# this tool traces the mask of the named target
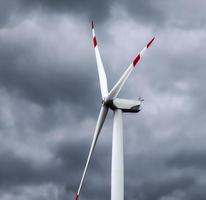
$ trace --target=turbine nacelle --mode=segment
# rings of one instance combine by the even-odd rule
[[[114,100],[110,100],[105,102],[103,100],[103,105],[107,106],[108,107],[112,110],[115,111],[113,110],[119,109],[123,111],[124,112],[132,113],[136,113],[140,111],[142,108],[142,99],[134,100],[125,99],[115,98]]]

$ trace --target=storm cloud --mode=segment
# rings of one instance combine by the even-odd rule
[[[0,160],[0,199],[5,200],[15,199],[54,200],[73,199],[79,183],[91,142],[95,125],[101,102],[97,72],[92,43],[90,21],[94,19],[98,42],[108,79],[109,89],[115,83],[136,55],[152,37],[156,37],[154,44],[139,64],[137,68],[125,85],[119,96],[136,99],[139,95],[145,99],[143,110],[137,114],[124,114],[125,185],[125,199],[154,200],[197,200],[205,199],[206,176],[205,169],[206,164],[205,133],[206,128],[205,121],[206,116],[205,107],[206,96],[205,91],[206,64],[205,51],[206,36],[205,27],[206,23],[205,10],[206,3],[202,0],[195,1],[145,1],[141,0],[117,1],[96,1],[92,0],[82,1],[16,0],[12,1],[0,1]],[[112,112],[110,112],[102,131],[83,186],[81,196],[81,200],[94,199],[110,199],[111,148],[112,130]]]

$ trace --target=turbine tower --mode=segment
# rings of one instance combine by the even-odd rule
[[[100,84],[101,93],[102,97],[102,103],[93,138],[89,153],[83,173],[78,190],[75,197],[75,200],[78,200],[81,189],[90,160],[93,153],[99,135],[106,117],[109,109],[113,110],[114,116],[113,126],[112,149],[112,155],[111,178],[111,200],[124,200],[124,169],[123,146],[123,134],[122,113],[125,112],[135,113],[141,111],[142,101],[144,101],[140,98],[136,100],[121,99],[117,97],[125,82],[138,63],[141,59],[146,50],[150,47],[155,38],[152,38],[142,50],[135,58],[123,74],[119,80],[108,93],[107,79],[102,60],[100,55],[94,28],[94,24],[92,20],[92,28],[93,42],[95,53]]]

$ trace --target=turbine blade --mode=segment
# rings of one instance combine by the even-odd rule
[[[107,78],[106,75],[102,61],[101,56],[99,52],[98,45],[97,46],[97,41],[94,28],[94,24],[92,20],[92,28],[93,40],[93,44],[94,46],[96,59],[98,71],[100,86],[102,98],[106,97],[108,94]]]
[[[154,40],[156,38],[152,38],[142,50],[135,58],[132,63],[131,63],[127,69],[123,74],[119,80],[114,86],[109,93],[106,99],[106,101],[111,100],[115,98],[116,98],[123,86],[125,82],[128,78],[131,73],[134,69],[137,64],[140,60],[145,52],[150,46]]]
[[[76,193],[75,199],[78,200],[79,195],[85,176],[88,166],[89,163],[93,152],[99,135],[101,130],[106,117],[108,112],[108,108],[102,105],[99,115],[96,126],[94,134],[92,143],[90,149],[88,157],[86,163],[83,173],[80,183],[77,194]]]

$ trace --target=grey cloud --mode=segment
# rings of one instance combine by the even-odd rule
[[[91,73],[85,74],[87,66],[91,64],[86,62],[76,63],[62,63],[56,62],[54,56],[45,54],[48,52],[43,52],[44,55],[37,57],[39,55],[36,50],[32,49],[34,45],[38,49],[41,47],[30,41],[18,41],[18,39],[8,38],[2,37],[1,41],[0,56],[1,61],[0,78],[1,87],[2,87],[14,94],[25,97],[26,99],[46,108],[48,108],[54,104],[62,102],[65,104],[70,104],[71,110],[84,113],[83,110],[86,109],[86,110],[90,109],[95,113],[97,108],[95,99],[98,98],[98,92],[93,96],[95,90],[97,90],[98,84],[93,84],[98,82],[91,75]],[[49,61],[45,62],[44,56]],[[86,106],[82,107],[82,101]],[[61,69],[68,69],[62,72]],[[93,70],[97,70],[94,67]],[[93,114],[91,113],[87,112],[89,114]]]
[[[85,94],[84,100],[88,101],[86,100],[91,96],[85,96],[88,94],[92,93],[92,84],[93,80],[89,77],[81,76],[81,74],[72,74],[68,72],[63,72],[51,70],[45,70],[45,66],[39,66],[40,63],[36,60],[38,58],[33,57],[32,53],[29,53],[29,47],[22,48],[17,46],[11,45],[1,49],[1,84],[9,90],[18,90],[21,94],[26,96],[29,100],[34,100],[41,105],[41,104],[49,106],[53,101],[57,101],[60,99],[64,99],[65,102],[70,101],[74,103],[81,102],[81,98],[78,96],[80,92],[85,86],[88,92]],[[82,66],[75,66],[76,69],[82,68]],[[76,90],[73,90],[74,83]],[[90,93],[87,89],[91,88]]]
[[[172,158],[168,159],[168,165],[174,167],[186,169],[187,168],[197,169],[201,170],[205,169],[206,163],[205,154],[205,150],[196,150],[191,151],[190,149],[186,150],[183,150],[177,153]]]
[[[95,65],[95,59],[89,42],[82,45],[83,41],[88,40],[89,26],[87,30],[80,29],[88,18],[93,18],[100,24],[105,20],[109,24],[111,19],[113,24],[105,29],[104,24],[100,28],[101,32],[98,40],[107,41],[100,47],[106,60],[110,59],[117,65],[128,62],[126,56],[134,48],[141,47],[141,41],[133,39],[138,37],[145,39],[146,30],[150,34],[157,33],[157,40],[138,72],[138,79],[132,77],[123,91],[124,96],[136,95],[136,91],[142,92],[145,102],[144,109],[137,115],[124,115],[125,147],[125,199],[156,200],[192,200],[205,198],[205,186],[204,175],[205,161],[204,157],[205,125],[205,97],[204,93],[205,73],[204,44],[205,40],[203,8],[205,3],[198,1],[194,7],[194,12],[189,12],[193,7],[194,3],[156,1],[155,6],[153,1],[100,1],[21,1],[4,4],[6,15],[0,16],[0,83],[1,87],[0,126],[0,157],[2,165],[0,165],[0,182],[1,188],[0,197],[4,200],[4,194],[16,194],[16,187],[20,188],[18,194],[19,199],[58,199],[73,198],[73,194],[77,189],[89,148],[100,101],[99,87]],[[93,157],[81,195],[81,199],[110,199],[111,135],[112,129],[110,120],[102,134]],[[124,68],[107,68],[109,80],[116,80]],[[52,183],[59,194],[50,194],[49,190],[46,185]],[[21,20],[17,22],[15,18],[10,17],[21,15]],[[118,11],[112,19],[112,8]],[[58,47],[68,44],[70,48],[62,49]],[[17,23],[12,26],[4,26],[12,21]],[[119,19],[120,24],[115,24],[115,17]],[[128,21],[135,27],[127,27]],[[25,26],[25,21],[32,26]],[[110,34],[111,29],[116,36]],[[77,24],[69,28],[72,23]],[[34,190],[30,194],[27,190]],[[197,145],[201,150],[195,149]],[[63,23],[68,20],[68,25]],[[42,186],[42,191],[37,187]],[[36,25],[37,29],[31,28]],[[78,14],[82,16],[77,19]],[[60,12],[60,16],[55,15]]]
[[[170,2],[171,1],[165,1],[159,0],[154,3],[152,0],[146,1],[141,0],[135,1],[136,0],[123,1],[125,0],[117,1],[112,1],[108,0],[104,1],[99,1],[89,0],[85,1],[79,0],[80,1],[71,0],[67,1],[63,0],[56,0],[48,1],[50,0],[36,1],[17,0],[10,2],[5,1],[1,2],[1,8],[7,13],[1,17],[1,24],[4,25],[8,23],[12,23],[20,18],[24,18],[26,16],[30,13],[40,10],[44,13],[68,14],[73,15],[84,17],[86,16],[86,19],[91,21],[92,19],[100,23],[106,21],[112,14],[112,8],[117,7],[118,12],[126,11],[133,19],[133,20],[151,25],[155,25],[155,27],[168,26],[174,26],[185,29],[196,28],[200,28],[205,27],[205,20],[204,10],[205,2],[201,0],[198,0],[195,6],[191,6],[192,2],[193,1],[189,1],[186,5],[183,0]]]
[[[123,9],[127,11],[129,15],[131,15],[135,21],[139,21],[139,22],[152,24],[159,25],[159,26],[163,24],[164,24],[165,18],[166,17],[164,12],[162,11],[160,6],[158,6],[158,3],[150,0],[148,1],[140,0],[136,1],[134,0],[124,1],[125,0],[121,1],[123,8]],[[117,3],[118,5],[118,2]]]
[[[68,0],[70,1],[62,0],[54,0],[50,1],[48,0],[38,1],[40,0],[35,1],[31,1],[21,0],[20,2],[21,2],[23,7],[28,7],[31,9],[36,6],[38,6],[44,9],[44,8],[49,9],[55,12],[66,12],[73,13],[86,14],[90,19],[90,20],[94,19],[95,20],[101,21],[105,19],[109,16],[110,12],[109,12],[112,1],[108,0],[104,1],[100,1],[90,0],[82,1]]]
[[[51,181],[55,175],[53,172],[51,172],[55,169],[50,168],[52,171],[50,171],[50,170],[43,167],[41,170],[36,167],[34,163],[31,163],[27,160],[21,158],[16,155],[12,152],[7,151],[3,151],[0,156],[1,158],[2,163],[0,169],[0,174],[1,180],[0,184],[3,189],[3,187],[7,187],[9,188],[15,185],[35,184],[41,183],[47,181]]]
[[[192,0],[187,2],[187,4],[184,0],[176,1],[165,1],[161,0],[155,1],[145,1],[141,0],[137,1],[133,0],[128,1],[130,2],[122,1],[122,4],[125,10],[132,16],[135,21],[139,21],[143,23],[148,23],[151,25],[155,25],[157,28],[162,26],[167,27],[177,27],[181,29],[202,29],[206,24],[206,19],[204,13],[205,2],[202,0],[198,0],[194,6]]]
[[[18,6],[17,2],[13,1],[1,1],[0,4],[0,27],[5,25],[10,22],[13,18],[14,17],[13,15],[16,10],[18,7]]]
[[[161,26],[176,26],[180,28],[186,29],[190,29],[190,27],[199,28],[205,27],[205,23],[206,19],[204,14],[204,10],[205,2],[202,0],[198,0],[194,7],[190,5],[194,2],[190,1],[186,4],[184,0],[178,1],[165,1],[159,0],[154,3],[152,0],[146,1],[142,0],[134,1],[136,0],[123,1],[112,1],[108,0],[99,2],[91,0],[85,1],[74,1],[72,0],[68,1],[62,0],[58,1],[56,0],[50,1],[46,0],[42,1],[26,1],[22,0],[18,2],[21,2],[23,9],[24,7],[34,9],[35,6],[39,7],[43,9],[46,8],[55,12],[61,13],[62,12],[76,13],[81,15],[82,13],[87,15],[90,20],[93,19],[99,22],[107,20],[111,14],[112,9],[115,5],[120,8],[121,13],[121,8],[127,12],[136,21],[143,23],[147,23],[152,24],[158,27]]]

